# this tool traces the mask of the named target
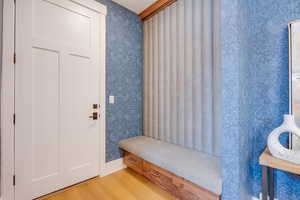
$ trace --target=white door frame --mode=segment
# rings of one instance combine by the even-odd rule
[[[13,123],[14,105],[14,42],[14,0],[3,0],[3,34],[2,38],[3,42],[2,49],[2,66],[1,89],[1,200],[10,200],[14,199],[14,188],[13,184],[14,166],[14,127]]]
[[[2,65],[1,88],[1,156],[1,195],[0,200],[14,200],[14,190],[13,179],[15,166],[14,165],[14,126],[13,122],[14,116],[14,102],[15,98],[14,93],[15,72],[14,65],[15,39],[15,9],[14,0],[3,0],[3,26]],[[102,174],[105,169],[105,144],[106,122],[105,118],[106,108],[106,94],[105,85],[106,79],[105,75],[106,73],[105,69],[106,63],[105,59],[106,53],[106,22],[105,18],[107,11],[106,6],[105,6],[94,0],[70,0],[104,15],[101,21],[100,28],[100,45],[100,63],[101,67],[100,82],[100,93],[101,97],[100,102],[101,105],[100,110],[101,117],[100,118],[100,164],[99,175]],[[16,176],[16,185],[17,183],[17,174]]]

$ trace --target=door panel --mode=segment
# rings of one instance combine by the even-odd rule
[[[15,192],[17,200],[27,200],[41,196],[96,176],[99,172],[100,146],[100,128],[99,115],[97,121],[90,118],[93,112],[99,113],[99,109],[93,109],[92,104],[100,104],[100,87],[100,58],[100,46],[105,44],[100,44],[100,21],[104,16],[99,13],[89,9],[70,0],[33,0],[27,1],[17,0],[16,25],[16,51],[19,59],[16,65],[16,96],[15,109],[18,120],[15,127],[15,155],[17,183]]]
[[[50,1],[46,0],[33,0],[33,34],[37,37],[41,37],[47,39],[61,42],[86,48],[90,48],[91,37],[90,39],[91,23],[91,13],[87,10],[69,1],[63,0],[60,2],[54,0]],[[59,33],[56,31],[59,30]]]
[[[98,169],[92,167],[97,165],[98,149],[93,148],[94,146],[98,146],[98,120],[94,120],[89,118],[95,110],[91,107],[97,98],[91,91],[97,91],[97,87],[93,85],[94,68],[90,57],[88,57],[72,54],[74,55],[67,55],[66,58],[67,65],[63,70],[63,75],[65,78],[63,81],[63,116],[64,139],[69,141],[64,143],[67,144],[64,149],[68,152],[67,154],[68,158],[66,164],[67,171],[74,178],[75,183],[78,177],[91,176],[86,173],[89,168],[95,173]],[[78,149],[75,154],[74,149]]]
[[[32,92],[32,108],[31,112],[32,120],[31,118],[32,126],[32,185],[36,194],[47,192],[49,187],[54,188],[58,185],[62,170],[61,163],[61,152],[60,145],[61,141],[60,122],[60,98],[59,91],[60,84],[59,80],[60,70],[60,56],[58,51],[42,48],[32,47],[32,80],[31,84]],[[21,131],[16,131],[17,134],[22,133]]]
[[[33,66],[32,86],[33,90],[33,102],[32,118],[33,130],[32,137],[33,151],[32,155],[33,163],[33,181],[36,182],[40,181],[47,177],[47,178],[58,175],[60,170],[60,154],[59,150],[60,140],[60,133],[59,124],[60,116],[59,77],[59,56],[58,52],[43,49],[33,48],[32,56]],[[50,151],[47,149],[53,149]]]

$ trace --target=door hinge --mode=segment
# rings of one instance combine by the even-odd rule
[[[14,53],[13,60],[14,65],[16,62],[16,53]]]
[[[13,124],[17,123],[16,122],[16,114],[13,114]]]
[[[13,175],[13,186],[17,185],[16,184],[16,175]]]

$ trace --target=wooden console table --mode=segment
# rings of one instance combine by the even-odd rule
[[[278,169],[287,172],[298,175],[300,175],[300,165],[296,164],[283,160],[273,157],[268,149],[269,148],[266,148],[259,158],[259,162],[262,167],[262,199],[264,200],[268,200],[268,196],[270,200],[274,200],[274,169]]]

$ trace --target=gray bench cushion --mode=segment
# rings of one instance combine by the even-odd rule
[[[216,194],[220,195],[222,191],[221,171],[219,158],[203,153],[191,150],[172,144],[167,143],[147,137],[143,136],[139,136],[137,137],[124,140],[119,143],[119,147],[144,159],[160,167],[169,171],[194,183]]]

